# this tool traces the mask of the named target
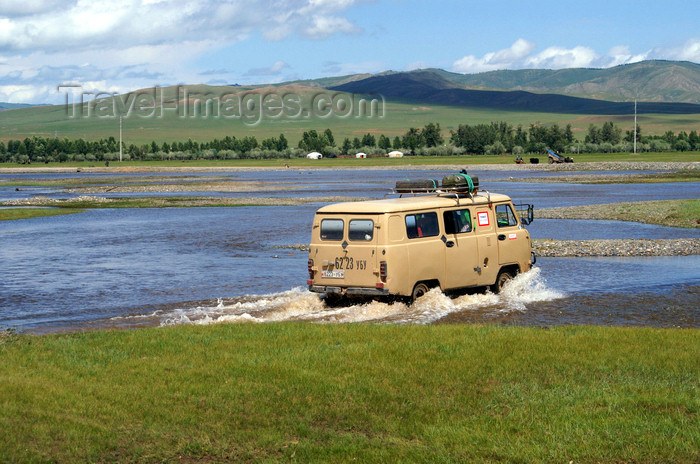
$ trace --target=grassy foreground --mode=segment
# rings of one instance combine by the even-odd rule
[[[95,332],[40,336],[0,334],[0,462],[495,462],[696,462],[700,461],[699,331],[602,327],[538,328],[451,325],[429,326],[329,325],[285,323],[258,325],[227,325]]]

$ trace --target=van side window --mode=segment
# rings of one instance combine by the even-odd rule
[[[344,233],[344,223],[342,219],[323,219],[321,222],[320,238],[323,240],[342,240]]]
[[[451,234],[464,233],[472,231],[471,218],[469,210],[466,209],[462,210],[446,211],[443,216],[445,227],[445,234]]]
[[[506,227],[515,226],[518,224],[514,213],[510,205],[506,204],[496,205],[496,213],[497,223],[499,227]]]
[[[439,229],[437,213],[433,212],[428,213],[423,213],[406,215],[405,219],[406,225],[407,235],[409,239],[422,237],[437,236],[439,233]]]
[[[352,219],[349,223],[348,236],[349,240],[354,241],[370,241],[373,239],[374,223],[372,220],[358,219]]]

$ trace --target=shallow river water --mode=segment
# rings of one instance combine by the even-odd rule
[[[470,294],[450,298],[434,290],[409,307],[402,303],[387,304],[375,302],[329,308],[305,289],[307,253],[274,245],[308,244],[312,217],[320,202],[300,206],[216,208],[98,209],[71,215],[0,222],[0,327],[35,332],[112,327],[133,327],[193,323],[298,320],[330,323],[364,321],[409,324],[478,322],[533,325],[594,324],[672,327],[700,327],[700,256],[639,258],[539,258],[537,268],[516,278],[502,295]],[[509,172],[478,172],[483,188],[511,195],[515,201],[533,202],[537,208],[651,199],[700,198],[700,183],[592,185],[517,183],[494,180],[515,175]],[[225,195],[304,196],[352,195],[382,198],[398,175],[389,171],[301,171],[248,171],[223,173],[233,179],[289,185],[295,190]],[[529,228],[534,238],[577,239],[612,238],[675,238],[700,237],[700,231],[610,221],[536,220]],[[0,199],[25,198],[39,193],[62,198],[72,195],[50,188],[22,190],[0,187]],[[429,171],[401,171],[398,178],[439,178],[447,172]],[[44,179],[74,177],[80,174],[45,174]],[[2,176],[15,180],[27,175]]]

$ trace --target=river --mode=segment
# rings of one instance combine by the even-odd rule
[[[536,325],[589,324],[670,327],[700,327],[700,256],[639,258],[539,258],[537,268],[516,278],[502,295],[474,294],[451,298],[433,291],[411,306],[373,302],[330,309],[305,289],[307,253],[273,246],[308,243],[313,214],[322,202],[297,206],[216,208],[98,209],[70,215],[0,222],[0,327],[36,333],[95,328],[152,326],[191,323],[204,324],[221,322],[299,320],[331,323],[365,321],[408,324],[443,323],[494,323]],[[656,199],[700,198],[700,183],[622,184],[583,185],[550,183],[521,183],[498,180],[522,174],[515,172],[476,172],[484,189],[511,195],[515,201],[532,202],[538,208]],[[191,173],[187,176],[215,176],[285,186],[288,190],[217,194],[229,196],[344,196],[383,197],[397,178],[438,178],[447,173],[439,171],[248,171]],[[613,238],[677,238],[700,237],[700,231],[613,221],[536,220],[529,228],[533,238],[580,239]],[[0,187],[0,199],[26,198],[40,194],[60,198],[72,196],[55,187],[21,188]],[[93,179],[101,174],[2,174],[2,179]],[[158,173],[174,179],[183,174]],[[552,173],[527,173],[528,177]]]

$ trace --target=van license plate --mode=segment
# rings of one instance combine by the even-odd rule
[[[327,278],[344,279],[345,275],[345,271],[343,270],[323,270],[322,272],[322,276],[323,278]]]

